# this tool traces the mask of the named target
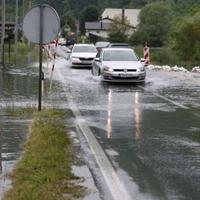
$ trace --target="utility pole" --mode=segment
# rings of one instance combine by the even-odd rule
[[[0,131],[0,176],[2,173],[2,131]]]
[[[25,9],[25,4],[24,0],[22,2],[22,19],[24,17]],[[24,43],[24,33],[22,33],[22,40]]]
[[[1,30],[1,60],[3,67],[4,65],[4,46],[5,32],[5,0],[2,0],[2,15]]]
[[[122,25],[124,25],[125,21],[125,8],[123,6],[122,11]]]
[[[30,0],[29,1],[29,9],[30,9],[32,5],[32,1]]]
[[[29,1],[29,11],[31,9],[32,5],[32,1],[30,0]],[[30,48],[30,41],[28,41],[28,45]]]
[[[18,35],[18,0],[16,0],[16,8],[15,12],[16,16],[15,17],[15,58],[17,53],[17,49]]]
[[[25,4],[24,0],[22,2],[22,14],[24,18],[25,8]]]

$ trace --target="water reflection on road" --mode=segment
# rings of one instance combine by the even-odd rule
[[[113,90],[109,89],[108,98],[108,111],[107,126],[107,137],[109,140],[112,136],[112,120],[111,122],[112,116],[111,117],[112,113],[112,91]]]
[[[141,115],[139,100],[139,93],[137,92],[135,92],[134,112],[135,116],[134,115],[135,122],[134,120],[135,128],[135,137],[137,142],[140,142],[142,138],[141,131]]]
[[[134,101],[133,105],[134,119],[133,125],[135,126],[135,137],[136,141],[140,142],[141,138],[142,140],[141,129],[141,114],[139,100],[139,92],[136,91],[134,95]],[[112,138],[112,88],[109,88],[108,97],[108,107],[107,112],[108,110],[107,119],[107,138],[110,139]]]
[[[179,74],[180,77],[172,73],[170,75],[162,72],[149,72],[147,78],[147,83],[144,90],[136,85],[102,84],[99,78],[93,78],[89,69],[71,69],[66,62],[63,67],[60,68],[63,79],[59,81],[72,96],[75,103],[108,156],[132,196],[137,200],[199,200],[200,192],[200,141],[199,136],[200,130],[199,117],[193,113],[199,114],[199,95],[200,89],[198,84],[189,80],[188,76]],[[37,104],[37,72],[34,67],[29,69],[20,68],[14,68],[8,71],[0,72],[0,106],[1,110],[0,119],[2,173],[3,177],[14,164],[16,159],[19,155],[20,145],[24,139],[28,121],[17,121],[9,116],[5,116],[4,108],[9,105],[20,106],[21,104],[27,105]],[[62,107],[68,106],[63,88],[56,86],[56,92],[53,98],[56,99],[55,105]],[[187,106],[192,109],[189,110],[178,107],[172,103],[154,95],[153,92],[164,96]],[[8,184],[5,179],[1,179],[1,184]]]
[[[0,116],[0,158],[1,156],[0,163],[1,167],[0,176],[0,200],[4,193],[11,185],[10,186],[11,182],[8,178],[11,171],[12,171],[17,159],[19,158],[20,152],[22,146],[21,145],[25,140],[26,133],[28,132],[28,126],[30,123],[30,121],[24,120],[16,120],[11,118],[13,117],[5,116]]]
[[[125,85],[113,84],[104,84],[97,78],[92,78],[90,70],[86,69],[71,69],[66,64],[64,68],[61,68],[63,77],[60,81],[66,83],[64,87],[71,92],[75,103],[86,120],[102,147],[106,152],[118,172],[121,176],[134,199],[143,200],[151,199],[168,200],[199,200],[200,192],[200,175],[199,171],[200,161],[200,144],[199,135],[200,127],[198,114],[199,109],[193,110],[194,107],[198,107],[200,88],[197,88],[197,82],[191,82],[193,75],[178,74],[159,72],[148,71],[147,82],[144,90],[136,85],[124,84]],[[191,108],[189,110],[172,103],[173,101]],[[167,98],[160,98],[155,93],[162,95]]]
[[[24,119],[24,120],[13,117],[5,110],[12,110],[17,107],[34,106],[36,105],[37,93],[37,77],[36,68],[26,63],[32,61],[33,57],[30,57],[18,66],[7,66],[3,69],[0,69],[0,199],[2,199],[5,192],[11,185],[8,174],[12,171],[17,159],[19,158],[22,145],[25,140],[28,129],[28,125],[30,124],[30,120]],[[25,55],[23,59],[26,59]]]

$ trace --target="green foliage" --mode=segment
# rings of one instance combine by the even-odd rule
[[[150,48],[150,52],[151,62],[155,64],[166,65],[166,64],[172,66],[177,65],[178,62],[180,66],[182,64],[184,63],[181,63],[174,51],[171,48],[167,47],[162,48],[164,47],[160,48]]]
[[[163,46],[166,40],[167,40],[169,29],[170,31],[172,17],[171,8],[169,4],[164,2],[157,2],[146,5],[141,11],[140,18],[140,23],[138,31],[133,35],[130,41],[131,41],[134,46],[135,44],[133,43],[138,43],[142,44],[146,41],[148,41],[148,44],[152,46]]]
[[[97,7],[92,5],[88,5],[90,6],[85,7],[81,14],[80,29],[81,33],[84,33],[85,31],[85,22],[87,21],[91,22],[93,21],[97,21],[99,17],[99,13]]]
[[[129,4],[131,8],[139,8],[146,5],[148,1],[149,0],[131,0]]]
[[[58,13],[59,17],[60,15],[61,17],[64,11],[63,9],[64,5],[64,0],[54,1],[56,0],[34,0],[34,4],[47,4],[54,8]]]
[[[172,9],[175,11],[177,15],[185,15],[192,6],[200,4],[198,2],[198,0],[170,0],[171,6],[172,4]]]
[[[68,28],[71,30],[69,31],[76,31],[76,25],[75,18],[70,14],[72,13],[68,12],[64,14],[63,13],[61,20],[61,25],[63,29]],[[65,34],[66,36],[66,31]]]
[[[20,53],[24,53],[30,51],[31,49],[31,47],[26,44],[28,43],[20,42],[18,44],[18,50]]]
[[[179,55],[179,59],[182,57],[186,58],[184,50],[185,48],[190,49],[188,63],[199,63],[199,49],[198,34],[198,30],[193,30],[200,25],[194,20],[198,21],[199,16],[196,14],[199,10],[199,0],[122,0],[75,0],[61,0],[57,1],[53,0],[32,0],[32,6],[39,3],[45,3],[50,5],[56,9],[61,18],[62,28],[69,28],[73,31],[75,31],[75,20],[80,20],[81,32],[84,33],[84,21],[94,21],[98,19],[96,14],[92,17],[93,13],[89,11],[88,13],[83,14],[84,10],[90,5],[95,6],[99,14],[106,8],[141,8],[140,24],[137,31],[132,36],[129,41],[131,45],[142,45],[147,41],[150,46],[158,47],[162,46],[167,47],[168,51],[171,47],[175,47],[168,53],[174,52]],[[6,2],[6,19],[9,21],[15,21],[15,0],[10,0]],[[118,41],[125,42],[127,38],[121,29],[111,29],[110,36],[111,41]],[[22,21],[22,1],[19,1],[19,21]],[[24,1],[25,14],[29,7],[29,1]],[[161,51],[157,52],[162,57]],[[169,63],[172,60],[169,55]],[[165,60],[164,57],[160,60]],[[190,34],[193,36],[189,38]],[[186,24],[183,24],[185,20]],[[184,35],[183,31],[186,32]]]
[[[199,64],[200,60],[200,13],[200,9],[196,10],[197,9],[193,10],[187,15],[183,17],[176,21],[174,28],[172,33],[173,45],[174,48],[177,52],[179,56],[180,57],[185,61],[189,61],[189,62],[193,61],[194,63]]]
[[[166,48],[160,47],[150,47],[150,51],[149,49],[150,55],[150,59],[151,63],[156,64],[161,64],[165,65],[166,64],[171,65],[171,66],[176,64],[178,60],[177,56],[174,53],[170,48],[164,47]],[[143,57],[143,46],[135,46],[134,49],[139,56],[142,57]]]
[[[123,22],[122,23],[122,18],[120,17],[115,17],[113,20],[111,27],[111,29],[109,33],[109,41],[112,42],[126,42],[127,40],[127,32],[130,28],[130,26],[129,21],[125,18]]]
[[[77,19],[79,19],[80,18],[81,20],[81,14],[83,10],[84,9],[89,5],[97,6],[98,2],[97,0],[75,0],[77,1],[71,0],[64,0],[64,8],[65,8],[64,12],[70,11],[72,12],[74,17]]]

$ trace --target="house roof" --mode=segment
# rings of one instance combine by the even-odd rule
[[[85,27],[88,31],[88,29],[91,30],[109,30],[111,25],[109,22],[99,21],[95,21],[97,22],[85,22]]]
[[[129,22],[131,26],[136,27],[139,23],[139,15],[141,10],[139,9],[124,9],[124,10],[124,14],[127,19]],[[113,19],[117,16],[122,16],[122,11],[123,9],[111,8],[106,8],[102,14],[102,19],[106,18]]]

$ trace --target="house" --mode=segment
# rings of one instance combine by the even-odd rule
[[[94,22],[85,22],[86,36],[88,36],[92,35],[98,37],[104,38],[108,38],[108,33],[110,29],[111,25],[111,23],[112,21],[106,19],[102,19],[102,20]]]
[[[5,35],[4,39],[7,43],[7,41],[14,38],[14,35],[15,25],[16,27],[15,22],[7,21],[5,23]],[[1,35],[3,22],[1,20],[0,23],[0,37]]]
[[[115,17],[121,17],[122,19],[125,18],[129,21],[129,27],[130,29],[128,33],[126,34],[129,36],[134,32],[137,27],[139,23],[139,19],[140,9],[122,9],[110,8],[106,8],[102,14],[101,16],[101,20],[94,22],[85,22],[86,36],[91,36],[104,38],[108,38],[108,35],[113,21]]]
[[[120,9],[110,8],[106,8],[102,14],[102,16],[100,17],[105,18],[114,19],[116,17],[123,17],[123,14],[125,18],[129,21],[130,25],[131,26],[136,28],[139,23],[139,15],[141,10],[139,9]]]

